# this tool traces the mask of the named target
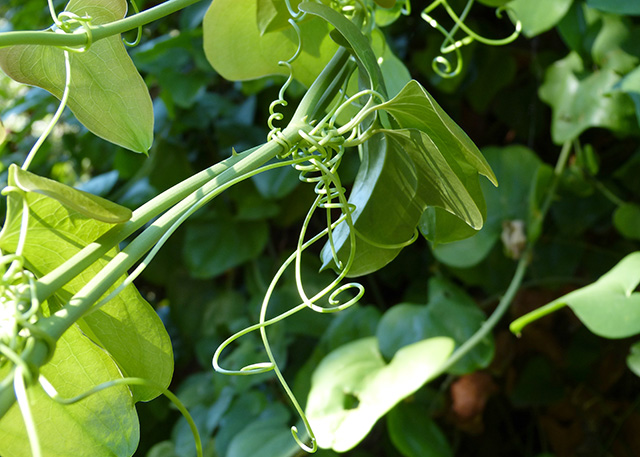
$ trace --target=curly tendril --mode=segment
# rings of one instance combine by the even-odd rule
[[[489,45],[496,46],[506,45],[512,42],[519,36],[522,27],[520,21],[516,22],[514,32],[506,38],[500,39],[490,39],[482,36],[470,29],[464,22],[470,12],[475,0],[468,0],[461,14],[458,16],[449,4],[447,0],[435,0],[424,9],[421,13],[421,18],[444,35],[444,40],[440,48],[441,55],[435,57],[432,63],[433,70],[440,76],[444,78],[451,78],[457,76],[462,71],[463,63],[460,48],[476,41]],[[441,5],[444,7],[450,18],[454,21],[454,25],[449,32],[435,19],[429,14],[436,8]],[[454,67],[446,55],[451,53],[455,53],[456,62]],[[467,35],[460,39],[455,39],[455,35],[460,29]],[[496,10],[496,16],[501,19],[502,13],[506,7],[501,7]],[[407,0],[406,7],[410,10],[410,2]]]
[[[299,11],[295,12],[292,8],[289,0],[285,0],[288,11],[291,17],[288,22],[294,30],[297,36],[298,46],[292,57],[285,61],[279,61],[277,65],[286,67],[288,71],[288,77],[282,86],[279,91],[278,98],[271,103],[269,107],[269,111],[270,115],[267,121],[270,131],[267,137],[268,141],[274,139],[282,145],[285,151],[291,150],[291,146],[284,141],[281,132],[281,128],[274,126],[274,122],[283,120],[283,114],[275,110],[279,106],[286,107],[288,103],[285,98],[285,94],[293,80],[293,68],[292,64],[302,52],[302,35],[298,23],[304,18],[304,13]]]
[[[127,46],[131,47],[135,47],[136,46],[140,43],[142,36],[142,26],[138,26],[137,29],[136,39],[132,42],[130,42],[124,38],[122,38],[123,43]],[[139,13],[140,11],[135,0],[130,0],[130,2],[134,10],[134,13]]]
[[[212,359],[213,368],[218,372],[230,375],[249,375],[273,371],[302,421],[311,444],[304,443],[295,425],[291,430],[294,439],[301,448],[308,452],[315,452],[317,445],[312,429],[304,412],[283,376],[274,357],[267,335],[266,328],[306,308],[319,313],[331,313],[346,309],[359,301],[364,293],[364,287],[357,283],[340,284],[348,273],[355,257],[356,234],[352,217],[355,207],[347,201],[346,190],[342,185],[338,175],[338,169],[345,151],[343,144],[346,140],[329,121],[336,112],[332,112],[322,121],[308,132],[303,130],[298,132],[302,140],[296,147],[290,148],[279,156],[300,172],[299,178],[302,182],[313,184],[316,197],[304,220],[295,250],[283,263],[271,281],[267,289],[261,306],[259,322],[240,331],[228,338],[217,348]],[[327,242],[331,249],[333,259],[338,267],[339,274],[332,282],[319,292],[312,296],[306,292],[302,279],[301,262],[304,251],[324,237],[328,238]],[[224,350],[238,339],[254,331],[259,331],[268,361],[254,363],[235,370],[224,368],[220,365],[220,359]],[[287,269],[293,266],[296,284],[301,302],[294,307],[274,317],[267,319],[268,308],[273,292]],[[340,223],[345,223],[351,228],[349,238],[350,247],[348,259],[343,262],[339,259],[332,233]],[[327,226],[324,230],[307,240],[307,231],[311,221],[318,211],[324,212]],[[339,210],[340,216],[335,220],[331,219],[334,210]],[[327,306],[321,306],[316,303],[326,297]],[[351,103],[360,97],[371,93],[362,94],[355,99],[349,99],[346,103]],[[272,140],[279,141],[275,133]]]

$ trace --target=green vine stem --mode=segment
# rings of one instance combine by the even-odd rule
[[[176,12],[202,0],[168,0],[161,4],[125,18],[105,25],[90,26],[92,42],[135,29]],[[12,31],[0,34],[0,47],[31,44],[37,45],[63,46],[72,48],[85,46],[91,43],[87,32],[81,33],[68,33],[62,34],[49,31]]]

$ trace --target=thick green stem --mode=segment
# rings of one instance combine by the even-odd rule
[[[205,198],[209,200],[216,196],[232,182],[254,171],[283,151],[282,145],[275,140],[267,143],[212,179],[178,203],[155,221],[130,243],[123,251],[119,253],[94,277],[75,295],[65,307],[47,319],[47,333],[55,339],[59,338],[71,325],[85,314],[107,291],[114,284],[153,247],[169,228],[187,211]],[[301,128],[311,128],[302,124],[291,124],[283,132],[284,136],[289,143],[296,144],[301,138],[298,132]]]
[[[123,19],[104,25],[91,26],[92,42],[111,36],[117,35],[147,24],[194,4],[202,0],[169,0],[161,4]],[[13,31],[0,34],[0,47],[19,45],[42,45],[76,47],[81,47],[88,44],[87,33],[81,29],[76,33],[61,34],[50,31]]]
[[[343,85],[345,68],[350,56],[349,52],[345,48],[341,47],[339,49],[308,90],[295,111],[292,122],[299,122],[305,120],[309,121],[321,116],[324,110],[333,99]]]
[[[258,149],[254,148],[239,154],[236,154],[198,173],[160,194],[134,211],[132,217],[128,222],[114,227],[94,242],[89,244],[59,267],[39,279],[37,283],[37,295],[39,300],[43,301],[69,281],[118,244],[134,233],[152,219],[178,203],[186,197],[225,171],[231,169]]]

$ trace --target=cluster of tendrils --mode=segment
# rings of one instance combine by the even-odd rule
[[[475,0],[468,0],[461,14],[457,15],[447,0],[435,0],[421,12],[421,18],[444,35],[444,40],[440,48],[440,55],[434,58],[432,62],[432,68],[438,75],[444,78],[451,78],[457,76],[462,71],[463,61],[460,49],[464,46],[468,45],[474,41],[477,41],[487,45],[499,46],[508,44],[514,41],[519,35],[521,31],[521,22],[517,21],[513,33],[507,37],[502,39],[490,39],[482,36],[472,30],[464,23],[470,12]],[[441,5],[444,7],[450,18],[454,21],[454,25],[449,32],[435,19],[429,14],[436,8]],[[496,16],[502,19],[502,14],[509,6],[504,6],[496,9]],[[446,54],[455,53],[456,62],[454,67],[446,56]],[[454,36],[461,30],[467,35],[457,40]],[[410,0],[406,0],[406,4],[405,8],[408,14],[410,11]]]
[[[302,130],[298,132],[302,138],[301,145],[289,149],[281,155],[282,163],[291,165],[300,172],[299,178],[302,182],[313,184],[316,197],[304,220],[295,251],[285,260],[267,288],[261,307],[259,322],[231,336],[220,345],[214,354],[212,362],[214,369],[219,372],[232,375],[247,375],[274,371],[282,386],[301,419],[311,442],[308,446],[299,436],[298,430],[295,426],[291,429],[294,438],[300,447],[308,452],[315,452],[317,445],[312,429],[300,405],[293,394],[282,374],[273,355],[266,332],[267,327],[305,309],[321,313],[331,313],[343,310],[358,302],[365,292],[363,286],[358,283],[340,284],[348,273],[355,256],[355,230],[350,230],[350,250],[348,259],[341,261],[338,256],[333,239],[333,232],[339,223],[346,223],[353,229],[352,214],[355,207],[347,201],[346,190],[342,185],[337,172],[344,153],[344,137],[334,128],[322,128],[318,127],[308,132]],[[305,290],[301,270],[301,262],[304,251],[324,237],[328,238],[334,260],[339,272],[336,278],[322,290],[312,295]],[[261,337],[268,361],[252,364],[237,370],[231,370],[221,367],[219,361],[223,350],[240,337],[257,330],[260,332]],[[292,264],[294,266],[296,286],[300,299],[300,303],[280,315],[267,319],[267,313],[272,294],[284,273]],[[307,230],[313,217],[318,210],[325,212],[327,228],[307,239]],[[340,216],[334,221],[332,217],[332,211],[340,211]],[[327,306],[321,306],[316,303],[326,297]],[[342,298],[346,292],[350,292],[348,300]]]

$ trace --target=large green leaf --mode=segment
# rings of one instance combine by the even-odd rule
[[[640,282],[640,252],[635,252],[626,256],[613,268],[594,283],[563,296],[544,307],[551,309],[556,309],[564,305],[568,305],[587,328],[597,335],[608,338],[625,338],[640,333],[640,293],[634,291]]]
[[[426,340],[407,346],[398,351],[392,361],[387,364],[378,350],[378,343],[376,337],[369,337],[346,344],[325,357],[314,373],[306,409],[307,416],[316,436],[318,445],[323,448],[331,448],[338,452],[344,452],[354,447],[368,434],[375,422],[400,401],[413,393],[433,377],[452,352],[454,344],[450,338],[439,337]]]
[[[544,82],[539,91],[539,97],[553,108],[552,137],[556,145],[577,138],[582,132],[591,127],[603,127],[621,133],[629,133],[637,130],[637,124],[633,102],[625,94],[612,89],[621,78],[613,69],[603,68],[596,72],[584,75],[585,68],[579,55],[573,52],[565,58],[556,62],[547,69]]]
[[[382,316],[376,332],[379,342],[381,354],[389,360],[403,347],[425,339],[440,336],[452,338],[458,346],[464,343],[479,329],[486,319],[485,315],[465,292],[452,284],[438,278],[434,278],[429,281],[429,295],[427,305],[420,305],[403,303],[392,307]],[[491,362],[494,352],[494,345],[491,337],[487,337],[447,371],[453,374],[466,374],[486,367]]]
[[[119,35],[97,41],[84,53],[70,53],[71,83],[68,105],[79,121],[95,134],[111,142],[137,152],[145,152],[150,148],[153,138],[153,112],[151,100],[145,84],[128,55]],[[65,70],[63,50],[52,46],[25,45],[0,48],[0,68],[13,79],[19,82],[40,87],[61,99],[65,83]],[[123,18],[126,14],[127,0],[71,0],[65,10],[80,16],[90,15],[92,25],[106,24]]]
[[[356,242],[355,259],[349,272],[350,276],[363,275],[379,269],[395,258],[402,248],[397,246],[410,240],[427,206],[437,206],[456,216],[465,224],[477,230],[483,225],[485,207],[478,179],[478,173],[486,175],[495,183],[495,178],[487,162],[464,132],[453,122],[417,82],[411,81],[396,97],[382,106],[404,128],[396,130],[382,130],[364,145],[362,162],[349,199],[355,206],[353,221],[359,236]],[[334,232],[334,245],[341,260],[345,262],[350,251],[349,227],[342,223]],[[323,268],[332,265],[331,247],[327,242],[322,252]]]
[[[215,70],[223,77],[230,80],[247,80],[269,75],[288,75],[287,67],[278,65],[278,61],[285,61],[291,58],[298,48],[298,38],[292,26],[269,28],[277,16],[277,11],[270,16],[262,9],[262,14],[258,16],[257,0],[214,0],[206,13],[203,24],[204,32],[204,48],[207,58]],[[294,77],[305,85],[309,87],[339,47],[329,36],[329,26],[325,21],[317,17],[310,17],[299,23],[302,35],[303,51],[293,63]]]
[[[137,416],[130,393],[126,386],[110,387],[74,404],[64,405],[53,401],[38,384],[28,388],[30,404],[44,457],[92,456],[99,457],[129,457],[135,452],[139,439],[139,426]],[[84,393],[98,384],[120,378],[121,374],[118,367],[106,353],[92,342],[76,327],[72,327],[58,340],[55,352],[50,362],[41,368],[41,373],[64,399]],[[18,405],[14,404],[7,414],[0,419],[0,454],[5,457],[20,457],[31,455],[23,420]]]
[[[143,299],[134,286],[130,285],[111,301],[81,320],[79,324],[85,334],[102,347],[115,359],[122,371],[122,375],[146,378],[162,386],[168,386],[172,376],[173,362],[171,343],[160,319],[152,307]],[[39,277],[55,269],[88,244],[96,240],[114,225],[87,217],[54,199],[36,192],[28,192],[24,196],[29,206],[28,232],[23,253],[29,268]],[[22,216],[22,197],[10,192],[8,199],[8,208],[6,222],[0,234],[0,248],[5,252],[15,252],[18,241]],[[115,248],[56,292],[57,303],[64,304],[101,270],[117,252]],[[160,392],[148,388],[136,386],[132,388],[135,401],[145,401],[156,397]],[[16,186],[13,167],[9,177],[9,184]]]
[[[380,108],[391,114],[402,128],[412,128],[420,130],[427,134],[436,146],[447,156],[447,160],[455,160],[461,164],[466,164],[475,169],[477,173],[485,176],[496,186],[497,181],[490,167],[471,139],[466,134],[438,104],[432,96],[416,81],[412,79],[397,96],[385,103],[381,104]]]

